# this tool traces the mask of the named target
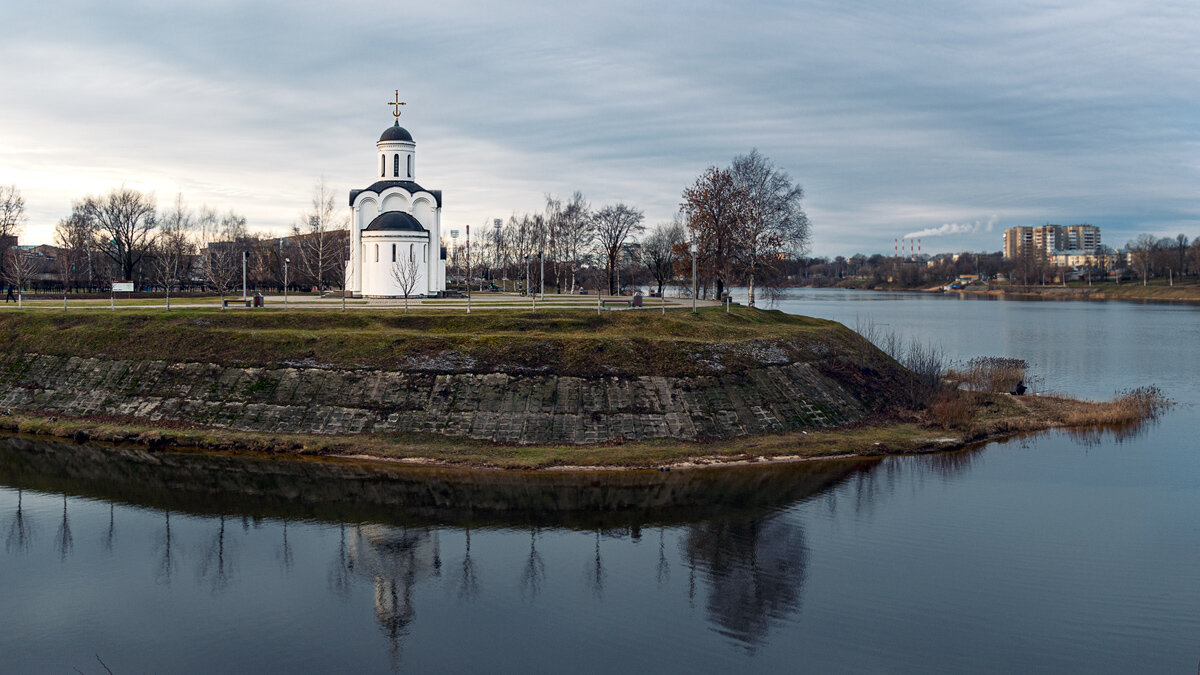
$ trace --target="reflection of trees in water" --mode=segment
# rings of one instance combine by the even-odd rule
[[[537,526],[530,526],[530,551],[522,571],[519,585],[522,597],[530,601],[534,600],[541,591],[545,577],[545,568],[543,559],[536,549],[536,543],[538,530]]]
[[[458,590],[458,598],[474,602],[478,594],[478,583],[474,561],[471,556],[471,531],[469,525],[464,529],[465,537],[465,545]]]
[[[198,570],[198,577],[209,582],[214,593],[218,593],[226,589],[235,573],[235,559],[232,553],[232,541],[227,541],[226,532],[226,516],[221,514],[218,518],[218,527],[208,545],[203,552]]]
[[[328,574],[328,584],[331,591],[336,595],[343,598],[348,598],[351,585],[351,581],[354,570],[354,560],[349,554],[347,543],[346,523],[339,523],[339,541],[338,552],[330,567]]]
[[[947,480],[961,475],[978,463],[983,455],[980,448],[947,452],[905,456],[884,457],[875,465],[856,473],[843,483],[825,492],[820,499],[831,518],[837,513],[839,506],[852,509],[856,516],[868,516],[894,494],[899,485],[908,485],[914,490],[924,489],[926,480],[932,477]]]
[[[175,552],[170,519],[170,510],[164,510],[164,530],[156,545],[157,558],[156,573],[156,581],[165,585],[170,586],[178,565]]]
[[[657,581],[660,586],[669,581],[669,563],[665,551],[665,547],[664,528],[660,526],[659,531],[658,561],[657,566]]]
[[[588,565],[586,571],[586,578],[594,596],[598,599],[603,597],[604,586],[607,574],[602,558],[600,545],[601,533],[598,528],[595,533],[594,555],[593,559]]]
[[[36,530],[32,521],[23,511],[23,490],[17,489],[18,499],[17,508],[11,521],[6,541],[6,551],[24,553],[28,551],[31,545]]]
[[[765,642],[773,622],[799,611],[805,577],[807,551],[802,527],[783,515],[736,520],[714,520],[688,527],[680,545],[689,566],[689,592],[694,599],[697,573],[708,584],[707,613],[719,632],[738,641],[751,651]]]
[[[110,509],[108,527],[103,542],[106,551],[111,553],[113,549],[115,541],[115,507],[114,503],[109,501]]]
[[[282,537],[280,545],[276,551],[276,558],[279,562],[284,572],[290,572],[294,563],[294,559],[293,552],[288,539],[288,519],[282,520]]]
[[[65,561],[70,553],[73,551],[73,538],[68,513],[68,502],[67,497],[64,493],[63,498],[63,507],[62,518],[58,529],[56,535],[55,543],[60,555],[61,560]]]

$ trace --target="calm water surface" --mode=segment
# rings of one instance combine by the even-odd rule
[[[871,671],[896,672],[1195,672],[1200,658],[1200,371],[1200,308],[1079,302],[1007,302],[868,292],[796,291],[779,304],[785,311],[879,326],[941,345],[952,359],[991,354],[1025,358],[1041,376],[1039,388],[1104,398],[1120,388],[1156,383],[1178,402],[1159,422],[1135,436],[1078,437],[1061,431],[955,454],[693,472],[554,475],[397,469],[383,476],[353,462],[285,462],[256,458],[161,453],[0,438],[0,672],[104,672],[96,654],[115,672],[720,672]]]

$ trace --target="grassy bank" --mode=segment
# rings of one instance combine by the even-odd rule
[[[269,367],[296,365],[315,367],[406,369],[414,363],[445,362],[445,368],[482,372],[534,370],[551,366],[560,374],[594,377],[617,373],[672,376],[704,373],[702,354],[720,350],[722,371],[733,372],[757,365],[754,342],[784,340],[794,347],[787,358],[807,362],[824,353],[860,349],[857,336],[838,323],[740,307],[727,314],[722,308],[705,308],[695,315],[688,310],[603,312],[556,309],[531,312],[516,310],[475,311],[470,315],[433,311],[362,310],[344,313],[326,309],[215,312],[205,309],[92,313],[42,310],[0,313],[0,343],[7,352],[129,360],[158,360]]]

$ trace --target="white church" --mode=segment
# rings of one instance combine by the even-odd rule
[[[409,260],[416,264],[417,277],[412,296],[436,296],[445,291],[446,259],[441,244],[441,224],[442,194],[440,190],[428,190],[417,184],[415,176],[415,143],[410,133],[398,124],[401,104],[398,98],[388,104],[394,106],[395,124],[384,131],[377,142],[376,181],[367,188],[350,191],[349,199],[352,212],[350,257],[346,269],[347,289],[353,296],[387,298],[404,296],[404,289],[392,271]]]

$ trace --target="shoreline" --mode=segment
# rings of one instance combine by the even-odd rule
[[[991,298],[1044,301],[1070,301],[1074,300],[1112,302],[1127,302],[1142,304],[1200,305],[1200,286],[1193,285],[1169,287],[1153,286],[1144,287],[1139,284],[1130,283],[1117,286],[1109,284],[1106,288],[1090,287],[1035,286],[1014,288],[1008,287],[995,288],[991,287],[969,288],[954,290],[944,290],[941,286],[916,288],[865,287],[860,288],[832,286],[828,287],[800,286],[795,288],[815,289],[824,288],[883,292],[957,295],[961,297]],[[1150,289],[1143,292],[1133,291],[1116,295],[1110,293],[1113,288]]]
[[[575,446],[506,445],[433,436],[372,435],[353,437],[334,437],[311,434],[263,434],[185,425],[146,425],[130,419],[25,414],[0,416],[0,432],[78,442],[136,446],[153,451],[272,455],[284,460],[315,458],[343,459],[397,465],[472,470],[571,472],[655,470],[680,470],[953,452],[1030,433],[1059,429],[1104,432],[1139,424],[1151,414],[1113,418],[1118,401],[1098,402],[1062,397],[971,393],[973,419],[969,423],[943,427],[918,416],[879,418],[833,428],[738,437],[727,441],[695,442],[662,440]]]

